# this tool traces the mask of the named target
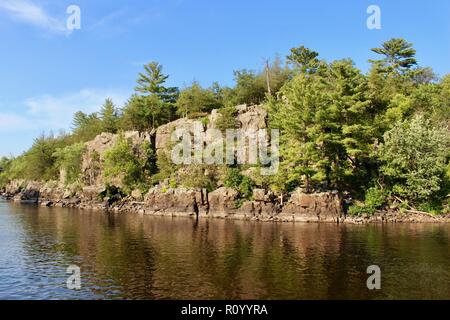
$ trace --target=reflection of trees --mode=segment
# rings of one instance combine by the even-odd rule
[[[449,225],[386,225],[360,226],[325,224],[278,224],[235,221],[154,217],[133,215],[108,215],[97,212],[18,206],[11,206],[23,234],[23,244],[28,268],[39,268],[45,261],[45,273],[59,267],[59,273],[71,264],[78,264],[82,270],[83,284],[89,291],[82,294],[87,297],[159,299],[163,298],[186,299],[253,299],[257,298],[268,299],[347,299],[444,297],[449,292],[450,272],[448,265],[450,260]],[[374,263],[382,268],[382,292],[369,292],[366,287],[366,268]]]

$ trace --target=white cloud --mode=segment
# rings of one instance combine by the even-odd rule
[[[104,89],[83,89],[78,92],[59,95],[44,95],[27,99],[24,103],[27,111],[19,113],[0,113],[0,132],[7,133],[16,133],[33,131],[50,132],[59,132],[60,130],[69,131],[72,123],[74,113],[78,111],[82,111],[86,113],[91,113],[99,111],[106,98],[111,98],[117,107],[122,107],[129,95],[125,92],[120,90]]]
[[[60,20],[49,15],[44,9],[39,6],[28,0],[0,0],[0,9],[8,13],[13,19],[27,23],[41,28],[52,32],[66,34],[70,33],[67,29],[64,21]]]

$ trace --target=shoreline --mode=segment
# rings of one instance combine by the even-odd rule
[[[144,201],[134,201],[129,198],[122,199],[110,205],[106,202],[92,201],[84,201],[78,198],[53,200],[40,198],[30,199],[19,199],[18,194],[14,195],[6,193],[1,193],[0,198],[6,201],[22,205],[34,205],[44,207],[52,207],[69,208],[103,213],[126,214],[136,214],[148,216],[167,217],[179,217],[201,219],[220,219],[227,220],[281,223],[300,223],[351,224],[363,225],[376,224],[414,224],[418,223],[435,224],[443,224],[450,223],[450,215],[435,216],[430,214],[419,212],[392,210],[381,210],[372,215],[354,216],[346,215],[342,212],[330,218],[321,218],[320,215],[315,216],[298,213],[285,214],[281,213],[271,215],[266,213],[264,214],[256,214],[250,210],[247,212],[241,208],[237,208],[221,211],[200,210],[195,204],[191,210],[163,210],[154,206],[150,206]],[[193,189],[188,191],[195,192]]]

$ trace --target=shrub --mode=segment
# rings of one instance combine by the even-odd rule
[[[85,143],[78,143],[66,147],[57,149],[53,155],[56,159],[56,166],[60,169],[64,170],[66,175],[65,183],[70,184],[76,182],[79,177],[81,173],[81,167],[82,157],[84,153],[85,149]]]
[[[412,204],[417,205],[428,201],[437,195],[442,189],[449,144],[448,134],[438,128],[434,128],[429,121],[422,116],[416,116],[411,120],[397,123],[394,128],[385,134],[385,142],[380,149],[380,157],[383,163],[381,169],[381,171],[387,179],[393,193],[405,200],[409,200]]]
[[[227,172],[224,181],[224,186],[235,189],[239,193],[242,198],[250,199],[252,195],[255,184],[253,180],[248,177],[243,175],[237,168],[231,168],[227,170]]]
[[[382,209],[385,204],[387,200],[386,193],[378,187],[372,187],[366,191],[365,197],[365,201],[362,203],[358,203],[354,205],[349,208],[349,213],[352,215],[358,215],[367,214],[372,215],[378,210]]]
[[[139,188],[144,189],[148,182],[148,180],[154,166],[154,155],[152,150],[149,145],[144,144],[142,148],[142,155],[134,151],[130,141],[126,140],[121,133],[114,147],[109,150],[105,153],[104,174],[107,183],[112,184],[116,178],[121,178],[123,186],[123,191],[128,194],[134,189]]]

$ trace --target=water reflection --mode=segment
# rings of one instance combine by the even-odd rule
[[[0,203],[0,297],[10,299],[24,298],[43,299],[104,299],[356,299],[450,298],[450,248],[449,243],[450,225],[340,226],[332,224],[277,224],[234,221],[152,217],[135,215],[109,215],[93,212],[54,208],[42,208]],[[369,291],[366,287],[366,268],[374,263],[382,268],[382,291]],[[82,273],[82,291],[73,291],[65,288],[67,267],[73,264],[80,265]]]

